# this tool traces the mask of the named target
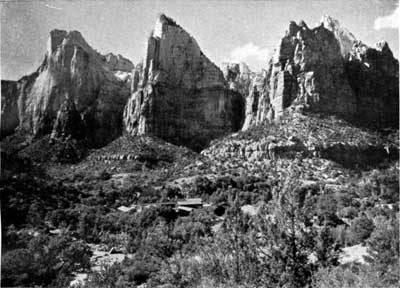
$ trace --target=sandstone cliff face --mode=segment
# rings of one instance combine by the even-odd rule
[[[127,86],[130,87],[132,79],[132,72],[134,68],[134,66],[132,62],[128,59],[119,54],[117,55],[116,55],[112,53],[109,53],[104,56],[102,56],[103,64],[105,68],[114,73],[115,76],[122,81],[126,82]]]
[[[112,53],[109,53],[104,56],[103,60],[111,71],[131,72],[134,68],[134,66],[132,62],[128,59],[119,54],[117,55],[116,55]]]
[[[50,34],[44,61],[36,72],[17,81],[16,91],[10,91],[10,99],[17,98],[17,106],[12,109],[18,109],[18,129],[21,133],[25,133],[34,136],[39,136],[52,133],[54,137],[65,135],[65,131],[71,131],[70,127],[60,127],[60,124],[67,125],[79,125],[90,145],[95,146],[103,145],[118,136],[121,132],[123,108],[129,95],[129,89],[126,82],[116,77],[110,67],[120,68],[118,62],[104,62],[105,57],[101,55],[90,47],[79,32],[75,31],[70,32],[58,30],[52,30]],[[61,120],[71,113],[75,117],[79,114],[80,122]],[[66,101],[69,105],[63,105]]]
[[[398,61],[394,58],[387,44],[381,44],[380,48],[374,49],[358,44],[353,35],[345,29],[340,27],[337,21],[326,16],[319,27],[309,29],[303,21],[298,24],[291,22],[288,31],[279,44],[269,64],[265,84],[262,88],[263,92],[256,96],[249,94],[247,98],[245,123],[243,130],[247,129],[251,126],[278,119],[282,116],[284,110],[290,107],[297,110],[336,115],[353,123],[375,129],[390,126],[397,127],[398,119]]]
[[[126,132],[131,135],[152,134],[170,142],[187,146],[196,150],[200,150],[212,139],[236,130],[240,128],[240,120],[234,110],[238,96],[229,92],[221,70],[203,54],[194,38],[168,17],[162,15],[157,19],[155,28],[147,43],[147,51],[142,68],[140,65],[134,72],[132,84],[133,93],[126,106],[124,113],[124,123]]]
[[[264,70],[260,73],[255,74],[251,80],[246,98],[245,117],[243,125],[241,130],[247,130],[249,127],[257,125],[267,118],[270,122],[274,119],[270,119],[270,114],[267,113],[271,111],[271,106],[268,95],[267,75],[267,71]],[[260,111],[260,113],[256,112]],[[266,112],[266,114],[263,113]]]
[[[227,63],[222,63],[222,69],[224,77],[228,84],[229,88],[234,91],[238,92],[243,95],[247,95],[249,91],[250,85],[252,80],[256,75],[256,73],[252,72],[249,68],[246,63],[231,63],[225,62]]]
[[[17,127],[19,123],[18,114],[17,93],[18,95],[17,88],[17,81],[10,81],[2,80],[1,83],[1,138],[6,136],[12,134]]]
[[[248,66],[244,63],[227,63],[222,63],[222,69],[224,77],[228,84],[228,86],[232,93],[238,95],[237,99],[241,99],[242,104],[241,102],[235,110],[238,117],[242,119],[239,123],[240,123],[240,127],[248,125],[252,119],[251,114],[249,118],[245,116],[251,108],[254,102],[253,100],[257,101],[258,94],[261,90],[259,83],[259,79],[262,74],[258,74],[251,71]],[[246,118],[248,122],[244,122]]]
[[[338,20],[334,19],[328,15],[324,15],[321,20],[321,24],[327,29],[334,33],[335,37],[339,42],[341,53],[344,57],[345,56],[352,51],[354,43],[358,41],[357,40],[355,36],[347,29],[341,26]]]
[[[399,118],[399,63],[394,57],[387,43],[383,42],[377,43],[375,48],[368,47],[360,42],[356,42],[346,58],[345,66],[349,82],[356,96],[357,102],[357,109],[355,119],[359,120],[358,124],[377,129],[389,127],[398,128]]]

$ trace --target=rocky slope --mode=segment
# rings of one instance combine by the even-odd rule
[[[248,94],[244,131],[251,126],[278,119],[286,108],[290,106],[297,107],[297,109],[327,114],[336,115],[353,123],[375,129],[390,127],[397,127],[398,119],[398,62],[393,56],[387,44],[381,44],[375,49],[356,42],[355,37],[348,31],[340,26],[338,22],[326,15],[319,26],[311,29],[302,21],[298,24],[291,22],[287,33],[280,42],[270,62],[266,77],[265,85],[261,87],[262,93],[257,97]]]
[[[305,158],[319,158],[335,162],[345,167],[372,167],[380,163],[397,160],[399,145],[396,136],[388,137],[360,129],[344,121],[334,117],[323,117],[313,114],[306,114],[288,111],[281,117],[280,121],[257,127],[252,127],[248,130],[214,142],[201,153],[222,163],[234,158],[241,165],[248,163],[270,163],[279,159],[290,161],[298,157]]]
[[[120,65],[119,58],[101,55],[89,46],[80,33],[76,31],[69,31],[54,30],[50,32],[45,56],[43,62],[36,72],[22,78],[15,83],[16,87],[7,89],[6,93],[2,93],[2,100],[11,106],[2,116],[2,137],[17,129],[20,133],[36,137],[51,133],[55,137],[67,136],[72,131],[81,130],[89,145],[94,146],[100,146],[115,138],[121,133],[123,108],[129,95],[129,89],[127,82],[115,76],[117,69],[123,69],[125,73],[134,65],[124,58]],[[13,114],[8,111],[19,111]]]
[[[203,54],[194,38],[168,17],[162,15],[157,19],[155,28],[148,40],[147,51],[143,65],[134,72],[133,93],[125,109],[124,116],[125,129],[128,134],[133,135],[152,134],[170,142],[186,146],[198,150],[208,144],[210,140],[236,130],[240,129],[241,117],[235,113],[236,106],[240,105],[240,97],[228,90],[227,84],[220,69]]]

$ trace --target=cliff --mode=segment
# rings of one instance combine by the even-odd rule
[[[44,59],[37,71],[20,79],[2,94],[2,98],[6,100],[8,109],[2,112],[2,137],[11,133],[16,129],[21,133],[35,137],[50,134],[54,137],[67,137],[66,132],[78,129],[83,132],[78,134],[84,137],[90,146],[100,146],[110,141],[121,134],[123,108],[129,95],[129,88],[127,82],[114,75],[121,67],[127,71],[134,66],[126,58],[121,65],[118,59],[108,56],[103,56],[90,47],[78,31],[72,31],[52,30],[50,34]],[[81,121],[70,121],[68,115],[74,115],[73,118]],[[72,125],[75,127],[65,127],[65,125]]]
[[[152,134],[172,143],[186,146],[199,151],[208,144],[210,140],[236,130],[240,128],[241,116],[235,113],[236,107],[240,105],[240,95],[233,93],[227,88],[227,84],[220,69],[205,56],[194,38],[172,20],[164,15],[160,15],[156,22],[155,28],[148,40],[146,56],[143,63],[143,67],[139,66],[134,72],[132,87],[132,94],[126,106],[124,113],[124,119],[125,131],[131,135]]]
[[[7,135],[12,134],[19,123],[18,114],[18,99],[17,94],[18,96],[17,82],[15,81],[2,80],[1,83],[1,138]]]
[[[296,110],[338,116],[357,125],[375,129],[398,126],[398,62],[393,56],[387,44],[381,44],[376,48],[367,47],[356,39],[350,32],[339,25],[337,21],[326,15],[319,26],[311,29],[302,21],[298,24],[291,22],[285,36],[281,39],[267,70],[263,84],[258,95],[248,94],[246,102],[246,118],[244,122],[243,131],[251,126],[279,119],[288,108]]]

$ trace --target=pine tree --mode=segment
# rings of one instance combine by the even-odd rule
[[[314,266],[309,262],[309,257],[312,253],[315,233],[311,225],[311,214],[304,210],[300,201],[299,188],[300,173],[293,168],[294,163],[291,167],[281,190],[275,189],[273,197],[265,211],[266,215],[263,212],[259,218],[260,250],[264,255],[265,271],[265,282],[268,283],[268,287],[283,287],[290,288],[305,287],[310,284],[312,273]]]

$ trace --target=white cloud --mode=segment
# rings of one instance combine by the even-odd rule
[[[400,7],[398,6],[394,12],[392,14],[380,17],[377,18],[374,23],[374,29],[377,30],[383,29],[386,28],[399,28],[400,24]]]
[[[263,67],[267,66],[269,52],[268,48],[263,48],[253,44],[254,43],[248,43],[244,45],[234,48],[230,53],[229,58],[229,62],[239,63],[244,62],[250,66],[248,67],[258,70]]]

